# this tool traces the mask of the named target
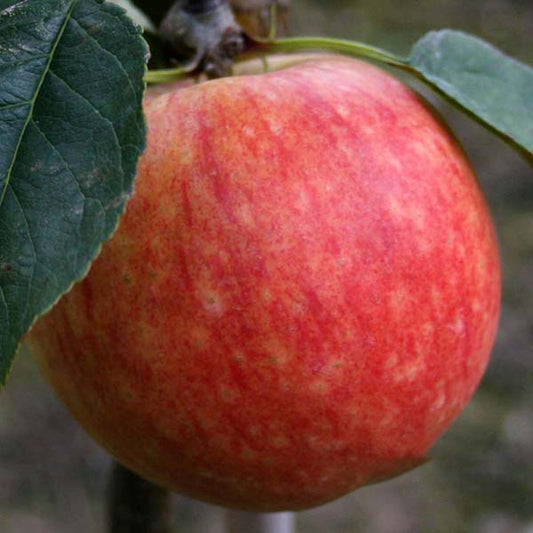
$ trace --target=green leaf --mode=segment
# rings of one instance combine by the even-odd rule
[[[23,0],[0,12],[0,384],[4,383],[20,340],[37,317],[43,313],[78,280],[84,276],[104,241],[113,234],[132,190],[138,158],[144,148],[146,131],[142,112],[143,80],[147,50],[139,30],[117,6],[97,0]]]
[[[442,30],[428,33],[414,45],[407,64],[412,68],[427,82],[460,106],[475,118],[489,127],[528,156],[533,155],[533,68],[506,55],[493,46],[477,37],[453,30]]]

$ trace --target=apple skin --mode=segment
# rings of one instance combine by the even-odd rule
[[[470,400],[485,370],[496,332],[500,305],[500,264],[494,229],[479,184],[454,137],[421,99],[389,74],[362,62],[335,58],[308,62],[272,73],[228,78],[184,87],[173,85],[149,91],[144,104],[149,128],[148,147],[141,160],[135,194],[118,229],[84,279],[35,325],[30,337],[41,366],[60,397],[88,432],[124,464],[148,479],[181,493],[224,506],[260,511],[306,508],[332,500],[358,487],[396,475],[423,462],[429,449]]]

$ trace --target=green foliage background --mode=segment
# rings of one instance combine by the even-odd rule
[[[443,113],[471,157],[493,210],[504,263],[504,301],[500,332],[488,373],[472,404],[433,451],[433,462],[397,479],[362,490],[323,507],[298,514],[297,532],[309,533],[531,533],[533,526],[533,287],[533,169],[510,148],[422,87],[417,86]],[[0,398],[0,532],[5,533],[99,533],[104,531],[106,479],[110,460],[108,455],[94,444],[68,415],[37,371],[28,352],[22,350],[6,388]],[[437,28],[450,27],[475,33],[522,60],[533,64],[533,3],[529,0],[423,0],[293,0],[292,33],[336,36],[364,41],[403,54],[424,32]],[[221,533],[222,510],[175,497],[177,532]]]

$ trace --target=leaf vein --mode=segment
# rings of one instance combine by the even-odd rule
[[[32,55],[26,58],[14,61],[7,61],[0,63],[0,66],[4,67],[8,66],[23,65],[38,59],[49,57],[49,56],[50,55],[42,53],[44,54],[38,54]]]
[[[25,106],[32,103],[32,101],[30,100],[26,100],[24,101],[18,102],[14,104],[9,104],[2,106],[0,106],[0,110],[3,110],[16,108]]]
[[[127,80],[132,93],[133,95],[137,94],[136,92],[129,74],[123,65],[118,56],[103,46],[93,35],[89,33],[83,25],[77,19],[73,18],[72,22],[77,24],[79,28],[83,31],[88,38],[92,41],[104,52],[114,59]]]
[[[78,19],[73,18],[72,22],[77,24],[81,31],[87,36],[89,40],[93,41],[100,49],[111,57],[115,60],[118,67],[124,75],[128,83],[131,93],[135,97],[137,94],[133,82],[128,72],[121,61],[118,56],[106,48],[91,34],[87,30]],[[123,190],[124,184],[124,171],[121,174],[121,187]],[[138,121],[138,117],[135,115],[136,128],[140,128],[142,126]]]
[[[32,117],[36,101],[42,87],[59,42],[63,34],[74,9],[79,0],[72,0],[72,3],[65,16],[65,20],[61,26],[57,34],[52,47],[48,55],[49,59],[44,69],[31,102],[30,109],[24,125],[21,129],[16,148],[9,165],[5,179],[3,180],[4,184],[3,190],[0,191],[0,205],[2,204],[8,187],[10,184],[12,172],[21,146],[24,135]]]
[[[117,146],[121,155],[120,160],[121,190],[123,187],[123,177],[124,173],[123,169],[122,152],[122,148],[115,126],[111,120],[103,115],[99,109],[88,99],[82,94],[74,88],[63,78],[58,74],[51,69],[50,70],[50,74],[51,74],[65,85],[67,88],[69,90],[83,100],[92,110],[96,114],[110,126]]]
[[[48,138],[45,132],[33,120],[33,125],[45,141],[58,156],[73,179],[76,184],[77,189],[80,195],[84,200],[82,207],[82,218],[85,211],[85,202],[90,199],[97,203],[101,211],[105,215],[106,211],[102,202],[99,198],[95,198],[87,196],[82,189],[80,182],[78,180],[75,172],[59,150]],[[80,251],[79,247],[76,251],[76,266],[79,262]]]

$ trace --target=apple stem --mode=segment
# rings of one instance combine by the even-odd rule
[[[361,42],[323,37],[296,37],[271,40],[254,40],[248,39],[247,50],[235,59],[233,72],[238,73],[240,63],[250,63],[259,54],[268,55],[270,62],[275,63],[276,55],[282,54],[281,69],[287,63],[291,63],[290,56],[294,58],[292,63],[296,63],[307,57],[293,52],[304,52],[319,51],[340,54],[351,57],[361,57],[404,69],[412,72],[412,68],[409,64],[407,59],[397,56],[387,51]],[[158,83],[174,81],[185,78],[195,71],[195,65],[170,69],[153,70],[146,73],[145,78],[146,83]]]
[[[109,518],[108,533],[171,533],[172,527],[170,500],[170,492],[138,476],[117,462],[113,464],[109,489],[108,514]]]
[[[324,37],[292,37],[279,39],[253,41],[248,50],[253,50],[254,47],[266,53],[286,53],[298,51],[309,51],[316,50],[333,52],[353,57],[362,57],[398,67],[404,68],[408,67],[407,60],[385,50],[360,42],[343,39]]]
[[[295,533],[295,513],[291,512],[271,513],[257,513],[238,511],[228,511],[226,518],[226,529],[227,533]]]

